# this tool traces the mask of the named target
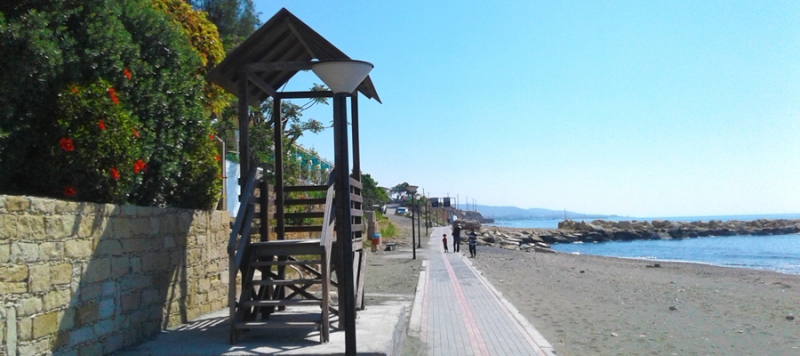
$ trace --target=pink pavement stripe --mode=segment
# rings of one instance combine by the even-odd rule
[[[482,284],[492,296],[512,322],[517,328],[523,336],[533,348],[536,353],[541,356],[546,356],[545,352],[540,348],[538,344],[531,338],[529,334],[516,319],[506,307],[504,303],[501,302],[499,298],[496,294],[492,292],[484,278],[478,278]]]
[[[429,263],[428,268],[428,272],[427,270],[424,286],[423,299],[421,315],[422,320],[420,327],[420,337],[421,341],[426,342],[427,340],[427,328],[428,318],[428,302],[429,300],[428,295],[430,292],[430,282],[431,268]]]
[[[446,255],[442,252],[441,254],[448,272],[456,297],[459,307],[463,314],[465,326],[467,327],[467,333],[474,352],[478,355],[488,356],[489,352],[485,342],[481,334],[472,312],[472,311],[467,303],[464,293],[451,265],[450,264]]]

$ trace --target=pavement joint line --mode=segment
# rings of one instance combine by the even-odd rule
[[[518,310],[507,300],[503,297],[501,292],[498,291],[466,257],[462,255],[461,257],[469,268],[474,272],[478,279],[491,293],[490,293],[500,304],[506,313],[514,319],[517,323],[515,323],[525,337],[534,348],[537,354],[544,356],[555,356],[555,351],[552,346]]]
[[[379,293],[365,293],[365,296],[375,297],[394,298],[403,299],[407,299],[416,296],[413,294],[401,294]]]
[[[409,322],[409,328],[408,332],[410,336],[420,338],[422,317],[422,308],[426,285],[428,265],[429,260],[423,260],[421,267],[417,286]]]
[[[473,313],[466,300],[464,293],[447,256],[446,256],[442,250],[441,256],[450,277],[450,281],[455,292],[457,301],[460,307],[463,312],[464,322],[467,326],[467,332],[474,350],[483,355],[489,355],[489,352],[482,335],[475,320]]]
[[[432,233],[430,245],[439,247],[424,254],[416,291],[407,334],[421,339],[435,355],[446,354],[454,352],[465,355],[489,355],[488,345],[502,346],[492,352],[511,353],[526,352],[518,346],[528,344],[534,353],[540,356],[556,356],[555,351],[549,343],[525,318],[482,274],[464,254],[458,254],[465,267],[452,265],[438,240],[437,233]],[[499,340],[495,334],[486,335],[489,339],[483,338],[476,316],[491,329],[503,328],[509,321],[525,340],[522,344],[514,346],[505,344],[507,339]],[[443,288],[449,290],[448,294],[455,294],[454,298],[462,312],[457,319],[451,321],[452,304],[445,307],[450,311],[438,312],[436,308],[442,308],[441,301],[433,300],[434,296],[444,292]],[[459,321],[468,335],[477,335],[466,340],[461,336],[451,335],[450,330],[444,334],[438,329],[442,324],[449,325]],[[489,316],[473,315],[469,305],[475,303],[477,308],[488,307],[501,309],[502,320]],[[488,292],[488,299],[482,296],[478,302],[473,295],[468,300],[464,288],[471,290],[477,287]],[[456,278],[467,271],[471,276],[466,281]],[[448,270],[444,281],[440,275],[443,269]],[[472,275],[477,280],[477,284],[471,279]],[[460,270],[456,274],[455,266]],[[439,261],[445,266],[438,266]]]

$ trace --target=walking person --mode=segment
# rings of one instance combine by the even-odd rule
[[[453,249],[455,253],[461,252],[460,251],[461,236],[460,238],[461,227],[456,223],[455,223],[452,230],[453,242]]]
[[[445,234],[443,234],[442,242],[443,242],[444,251],[445,253],[449,252],[448,250],[447,239],[447,235]]]
[[[475,229],[470,229],[470,234],[469,232],[468,237],[469,251],[472,258],[475,258],[477,254],[476,250],[477,242],[477,235],[474,230]]]

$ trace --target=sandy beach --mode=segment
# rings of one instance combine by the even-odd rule
[[[491,247],[479,247],[479,257],[472,261],[507,299],[551,342],[560,356],[577,355],[800,355],[800,276],[755,270],[719,267],[699,264],[644,261],[582,255],[530,253]],[[658,262],[660,267],[651,267]]]
[[[722,267],[700,264],[663,262],[556,253],[550,254],[507,250],[495,247],[478,246],[478,258],[470,260],[491,282],[545,337],[555,348],[559,356],[616,355],[800,355],[800,276],[759,270]],[[382,294],[413,296],[420,260],[398,259],[389,254],[371,256],[368,269],[368,302],[383,302]],[[392,215],[391,220],[402,229],[410,228],[410,219]],[[421,349],[410,340],[412,350],[403,351],[403,355],[420,355]],[[410,248],[410,237],[391,239],[405,248]]]

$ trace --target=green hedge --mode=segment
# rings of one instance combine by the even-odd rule
[[[7,194],[37,195],[106,203],[170,206],[200,209],[210,208],[216,200],[220,185],[219,157],[203,105],[205,83],[200,70],[203,64],[186,33],[163,11],[156,9],[149,0],[112,1],[108,0],[44,0],[0,5],[0,61],[5,67],[0,73],[0,191]]]

